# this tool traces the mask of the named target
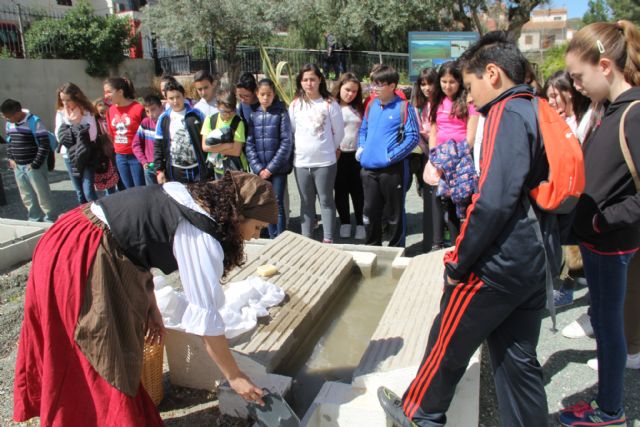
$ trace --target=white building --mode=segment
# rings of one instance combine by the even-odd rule
[[[531,16],[531,20],[523,26],[518,43],[520,50],[524,52],[545,50],[555,45],[562,44],[570,40],[573,35],[573,31],[568,25],[567,8],[558,8],[556,9],[540,9],[532,11]]]

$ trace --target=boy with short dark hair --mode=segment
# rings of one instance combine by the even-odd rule
[[[199,110],[191,108],[184,96],[185,92],[183,86],[176,82],[168,82],[164,88],[168,107],[160,116],[157,121],[154,149],[154,165],[156,172],[157,183],[162,184],[168,181],[177,181],[183,183],[199,182],[208,179],[211,174],[206,162],[200,141],[200,131],[202,127],[204,118]]]
[[[144,168],[145,184],[149,185],[157,183],[154,160],[154,151],[156,127],[158,118],[163,112],[162,100],[157,96],[152,94],[144,97],[143,104],[145,110],[146,116],[142,121],[134,138],[132,144],[133,153]]]
[[[28,221],[37,221],[54,222],[57,218],[48,180],[47,156],[54,155],[51,151],[48,133],[41,121],[36,119],[35,130],[29,122],[32,115],[28,110],[23,110],[20,102],[12,99],[6,99],[0,107],[0,111],[6,122],[5,133],[8,143],[7,153],[9,160],[9,168],[13,170],[18,188],[24,205],[28,212]]]
[[[206,118],[218,112],[216,98],[218,82],[207,70],[199,70],[194,76],[194,86],[201,99],[194,105],[194,108],[199,110]]]
[[[443,426],[446,422],[446,414],[458,383],[465,372],[472,354],[487,339],[503,426],[540,426],[548,424],[548,411],[541,367],[537,359],[536,350],[545,302],[546,256],[536,234],[537,221],[545,239],[549,260],[557,260],[560,252],[557,220],[555,215],[536,210],[536,221],[529,216],[528,189],[535,187],[548,176],[549,168],[539,133],[530,87],[524,84],[525,60],[515,44],[508,40],[505,32],[493,32],[487,34],[460,57],[460,65],[470,101],[486,119],[482,148],[479,190],[467,212],[467,218],[453,250],[445,255],[445,282],[440,312],[433,323],[423,361],[416,376],[401,399],[382,386],[378,391],[378,397],[387,414],[400,425]]]
[[[408,157],[413,149],[417,146],[419,138],[417,119],[414,109],[406,101],[402,101],[394,92],[399,80],[399,74],[391,67],[382,64],[372,75],[377,97],[368,105],[360,128],[356,156],[362,167],[361,172],[364,195],[364,205],[363,218],[366,234],[365,244],[381,246],[382,242],[382,223],[383,213],[389,225],[390,235],[389,246],[403,247],[405,243],[406,229],[406,221],[404,208],[408,167]]]

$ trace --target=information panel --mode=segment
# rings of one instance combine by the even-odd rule
[[[443,63],[448,61],[457,59],[469,46],[479,39],[479,34],[475,32],[409,32],[409,76],[412,83],[416,80],[422,69],[429,67],[437,67]]]

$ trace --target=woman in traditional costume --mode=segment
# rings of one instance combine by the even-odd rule
[[[140,382],[144,340],[160,342],[165,332],[154,296],[151,268],[158,268],[166,274],[178,270],[189,305],[182,319],[186,332],[202,336],[208,353],[220,368],[234,390],[246,400],[261,402],[262,391],[238,368],[224,335],[224,325],[218,310],[225,302],[220,280],[244,260],[244,241],[259,236],[261,228],[277,221],[277,202],[270,184],[256,176],[232,171],[218,181],[187,184],[172,182],[161,185],[137,187],[79,207],[62,216],[43,236],[35,249],[26,291],[24,317],[19,344],[14,387],[14,419],[21,422],[40,415],[41,424],[48,426],[154,426],[163,424],[158,412]]]

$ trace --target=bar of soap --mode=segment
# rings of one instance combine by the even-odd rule
[[[267,264],[257,267],[257,274],[263,277],[269,277],[277,273],[278,272],[277,268],[273,265],[269,264]]]

